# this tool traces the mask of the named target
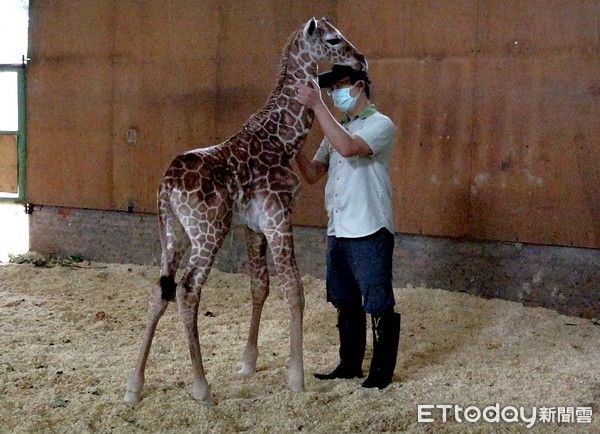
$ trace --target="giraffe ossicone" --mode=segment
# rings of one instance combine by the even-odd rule
[[[266,253],[269,247],[290,311],[290,359],[288,367],[288,387],[296,392],[304,390],[302,335],[304,293],[294,255],[291,215],[300,180],[288,164],[304,142],[315,115],[296,100],[295,86],[317,78],[318,64],[322,62],[349,65],[357,69],[366,69],[365,57],[325,18],[318,20],[312,18],[292,34],[282,54],[278,82],[263,109],[252,116],[240,131],[221,144],[206,148],[191,150],[176,157],[164,175],[158,190],[158,208],[161,249],[161,275],[151,292],[148,307],[148,319],[137,363],[129,378],[124,399],[131,404],[141,400],[147,359],[158,322],[172,300],[176,299],[189,346],[193,375],[193,397],[209,406],[214,402],[204,371],[198,335],[197,318],[201,289],[207,278],[216,255],[233,223],[234,213],[245,228],[245,242],[251,274],[252,310],[248,339],[243,353],[241,373],[255,373],[258,354],[258,333],[262,309],[269,292],[269,274],[267,270]],[[179,282],[175,283],[175,275],[184,256],[189,250],[189,258]]]

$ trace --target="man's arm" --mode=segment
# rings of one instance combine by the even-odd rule
[[[316,182],[326,173],[328,169],[327,165],[321,162],[313,160],[314,161],[309,161],[301,148],[296,154],[294,161],[295,161],[299,171],[307,183],[312,184]]]

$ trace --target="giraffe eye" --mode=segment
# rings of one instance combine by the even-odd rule
[[[332,46],[340,44],[343,41],[339,38],[330,38],[332,39],[327,39],[326,41],[329,45],[333,45]]]

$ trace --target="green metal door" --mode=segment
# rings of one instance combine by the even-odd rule
[[[25,65],[0,65],[0,202],[15,202],[24,203],[26,199],[26,122],[25,99]]]

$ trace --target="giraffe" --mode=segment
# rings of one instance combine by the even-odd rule
[[[269,292],[269,277],[265,254],[269,247],[290,312],[289,330],[290,340],[290,354],[287,383],[291,391],[304,391],[302,340],[304,293],[294,256],[291,213],[300,182],[289,163],[304,142],[315,115],[296,100],[296,86],[316,79],[319,61],[347,65],[359,69],[368,68],[364,56],[325,18],[318,20],[312,18],[292,34],[282,54],[278,81],[264,108],[252,116],[240,131],[221,144],[186,152],[176,157],[164,175],[158,190],[159,229],[162,252],[160,277],[150,293],[148,304],[148,320],[136,366],[128,379],[124,401],[134,404],[141,399],[147,359],[158,322],[172,300],[177,302],[180,318],[187,337],[193,373],[192,396],[202,404],[213,405],[214,401],[205,375],[200,348],[197,320],[201,289],[207,278],[215,257],[234,221],[234,215],[244,227],[245,241],[251,277],[252,309],[249,332],[242,358],[241,374],[255,373],[258,354],[258,333],[262,309]],[[175,275],[186,252],[190,254],[179,283],[175,283]]]

